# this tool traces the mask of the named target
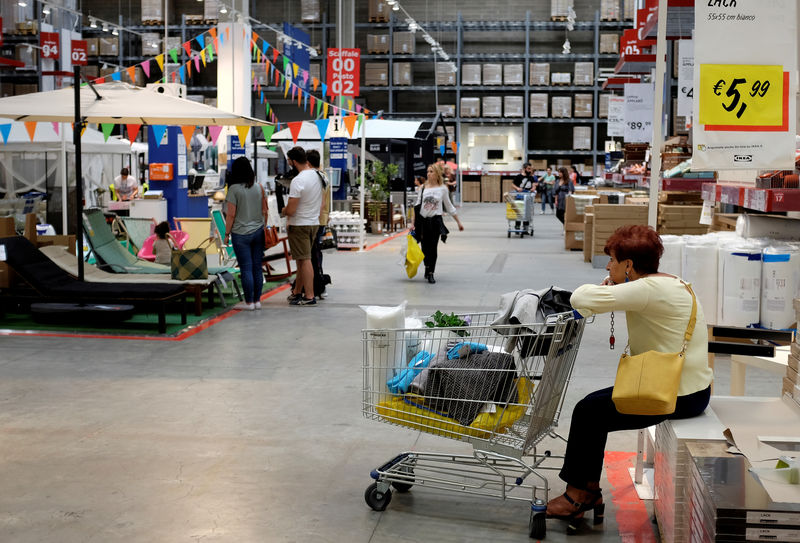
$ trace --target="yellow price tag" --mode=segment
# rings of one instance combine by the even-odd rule
[[[785,96],[785,84],[783,67],[778,65],[731,65],[701,64],[700,69],[699,123],[709,130],[774,130],[784,125],[785,115],[784,108],[788,112],[788,101]]]

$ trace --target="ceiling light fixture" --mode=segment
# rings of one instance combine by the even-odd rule
[[[220,8],[220,13],[224,14],[228,11],[226,6],[223,3]]]
[[[42,13],[45,15],[49,15],[51,11],[49,7],[50,6],[45,5],[42,9]]]
[[[21,0],[19,1],[18,2],[18,6],[23,7],[27,7],[27,2]]]
[[[115,27],[112,31],[112,35],[117,36],[119,35],[118,29],[116,28]]]
[[[97,28],[97,21],[94,19],[90,19],[90,28]]]

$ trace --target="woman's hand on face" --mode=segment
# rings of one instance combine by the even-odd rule
[[[604,280],[601,283],[602,286],[611,286],[617,284],[609,277],[611,276],[606,276]]]

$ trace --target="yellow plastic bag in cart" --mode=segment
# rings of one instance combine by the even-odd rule
[[[424,255],[419,245],[414,237],[410,233],[407,237],[407,245],[405,267],[408,278],[413,278],[417,273],[418,268],[424,259]]]
[[[393,396],[388,400],[379,403],[376,408],[379,415],[389,422],[406,426],[420,431],[459,440],[461,435],[468,435],[479,438],[488,439],[495,428],[497,433],[504,433],[517,421],[524,416],[533,391],[533,384],[527,378],[518,378],[517,383],[517,403],[492,413],[480,413],[467,428],[453,419],[420,406],[414,405],[414,400],[424,401],[424,398],[411,394]],[[407,396],[412,402],[405,401]]]

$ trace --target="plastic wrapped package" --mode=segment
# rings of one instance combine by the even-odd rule
[[[800,246],[789,244],[768,246],[764,249],[762,259],[762,274],[760,316],[760,326],[771,329],[785,329],[791,327],[796,320],[796,314],[793,307],[793,300],[800,292]]]
[[[687,239],[683,249],[682,276],[685,281],[691,283],[697,298],[704,312],[707,324],[717,324],[717,275],[718,261],[717,236],[693,236]]]
[[[759,323],[760,315],[762,246],[749,239],[720,244],[718,255],[717,282],[717,317],[716,324],[720,325],[745,327],[750,325]]]
[[[682,269],[683,261],[683,254],[684,240],[682,236],[672,235],[662,235],[661,239],[664,251],[659,264],[659,272],[671,274],[683,279],[683,273]]]
[[[393,377],[395,372],[405,367],[406,363],[406,345],[403,337],[397,338],[397,334],[404,334],[393,330],[405,328],[405,310],[407,302],[394,307],[376,306],[359,306],[366,312],[366,321],[367,337],[370,348],[367,354],[369,366],[377,370],[386,369],[386,371],[371,371],[373,381],[371,390],[385,390],[387,397],[390,395],[385,383]]]

